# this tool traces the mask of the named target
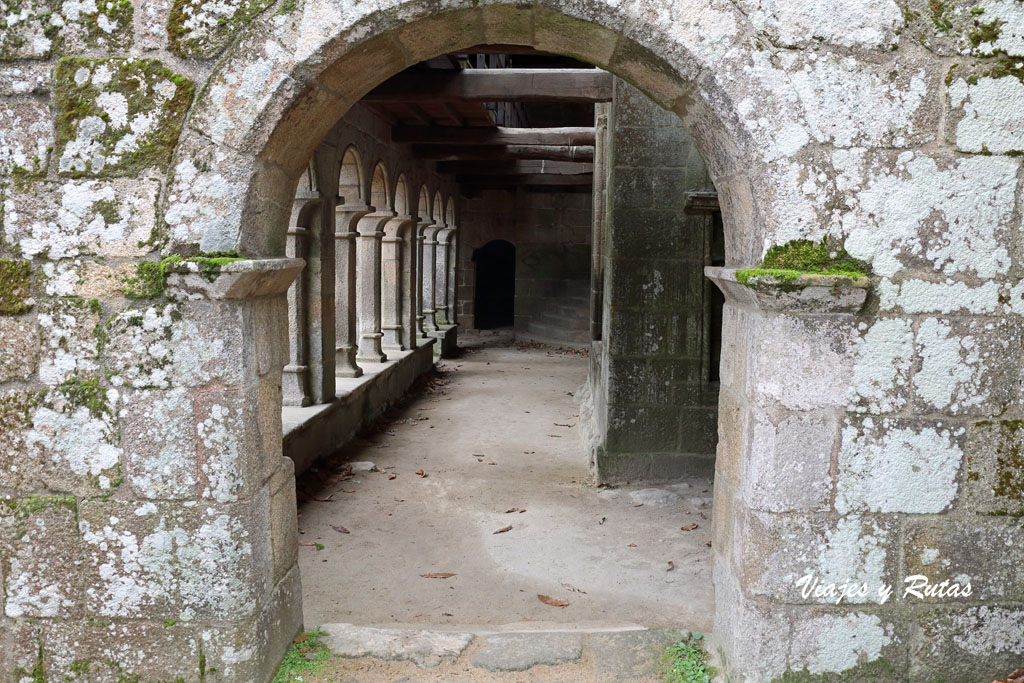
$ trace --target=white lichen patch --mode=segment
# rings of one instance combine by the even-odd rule
[[[31,183],[8,194],[4,202],[4,234],[9,242],[17,245],[23,255],[57,261],[89,254],[118,257],[135,257],[144,255],[152,249],[145,243],[151,238],[156,219],[156,200],[159,184],[152,180],[114,181],[94,181],[67,181],[55,187],[52,183]],[[74,284],[68,283],[73,291]]]
[[[54,143],[53,126],[48,108],[44,103],[30,99],[22,100],[15,99],[0,101],[0,170],[7,175],[16,169],[35,174],[44,174],[49,156],[49,149]],[[31,82],[26,82],[26,87],[31,87]]]
[[[208,457],[203,458],[201,469],[206,485],[203,490],[204,497],[211,498],[219,502],[233,502],[238,500],[238,493],[243,483],[240,474],[240,460],[243,456],[239,435],[246,432],[245,416],[241,406],[228,406],[216,403],[205,407],[204,413],[196,426],[199,440]]]
[[[861,412],[880,413],[893,413],[906,406],[908,397],[904,388],[911,368],[914,336],[911,321],[904,319],[880,319],[873,323],[858,340],[856,346],[856,356],[849,392],[850,409]]]
[[[6,0],[0,3],[3,19],[0,35],[0,58],[7,60],[18,58],[36,59],[49,57],[59,36],[60,29],[64,24],[63,17],[54,11],[57,7],[56,1],[38,0]]]
[[[1014,330],[1000,328],[994,323],[983,323],[964,325],[935,318],[927,318],[920,323],[915,342],[916,352],[921,364],[914,376],[913,385],[915,396],[925,404],[928,411],[936,410],[960,414],[982,409],[999,399],[1007,391],[997,386],[999,379],[995,374],[997,367],[1004,363],[1013,363],[1019,356],[1019,344],[1014,344]]]
[[[194,404],[188,391],[180,388],[166,390],[135,392],[126,395],[119,414],[125,458],[125,476],[130,487],[142,497],[152,499],[195,499],[198,481]],[[155,512],[155,508],[141,513],[136,509],[136,514]]]
[[[879,616],[874,614],[855,613],[849,614],[822,615],[803,619],[794,625],[790,643],[790,664],[794,670],[806,667],[811,674],[838,673],[881,658],[884,648],[894,643],[895,639],[892,626],[883,624]]]
[[[236,31],[240,28],[254,15],[270,4],[272,0],[174,0],[168,27],[173,51],[183,55],[209,57],[214,55],[229,42]]]
[[[183,159],[175,168],[174,179],[168,196],[164,219],[168,227],[168,237],[173,245],[200,243],[202,249],[206,251],[230,250],[235,248],[238,230],[237,217],[242,209],[243,186],[214,171],[202,170],[190,159]],[[214,163],[227,163],[220,152]]]
[[[981,606],[968,609],[966,613],[953,617],[950,629],[953,633],[952,640],[960,648],[974,655],[983,656],[992,656],[1009,652],[1018,655],[1024,655],[1024,631],[1020,627],[1024,617],[1024,610],[1000,607]]]
[[[1013,217],[1019,161],[1003,157],[977,157],[948,162],[941,167],[936,160],[918,153],[905,152],[896,157],[894,165],[877,164],[869,170],[869,181],[865,189],[846,199],[852,208],[841,217],[842,232],[846,235],[845,246],[851,255],[870,264],[877,275],[890,278],[908,264],[918,263],[949,276],[968,274],[987,279],[1007,272],[1011,264],[1007,238],[1013,231]]]
[[[994,39],[980,40],[977,45],[972,45],[971,50],[974,54],[981,55],[1003,54],[1013,57],[1024,57],[1024,12],[1022,12],[1019,0],[979,0],[972,6],[981,12],[974,15],[977,22],[982,26],[995,26]]]
[[[996,154],[1011,152],[1024,152],[1024,81],[1010,76],[1001,78],[982,77],[972,84],[962,77],[955,79],[948,89],[949,104],[954,109],[949,115],[956,124],[952,134],[958,149],[969,152],[990,152]]]
[[[55,386],[75,377],[89,378],[97,375],[99,370],[99,340],[95,332],[100,318],[99,314],[83,303],[69,302],[48,303],[37,317],[40,331],[41,348],[39,368],[39,380],[45,384]]]
[[[843,427],[840,446],[838,480],[835,507],[841,515],[860,511],[881,512],[938,513],[947,510],[954,500],[957,490],[956,478],[963,458],[963,450],[960,441],[965,430],[938,424],[929,426],[892,419],[865,418],[860,426],[850,423]]]
[[[948,279],[942,282],[935,282],[916,279],[905,280],[897,284],[887,278],[880,280],[878,290],[881,310],[900,310],[908,314],[931,313],[967,313],[982,314],[995,312],[1000,306],[1000,284],[994,281],[989,281],[975,287]]]
[[[170,387],[169,369],[174,357],[175,349],[172,340],[174,320],[178,308],[171,303],[160,308],[150,307],[144,310],[124,309],[105,325],[107,341],[105,348],[105,360],[110,382],[113,386],[120,387],[165,389]]]
[[[868,48],[887,47],[895,43],[898,29],[903,25],[903,14],[895,0],[867,0],[863,2],[832,2],[828,0],[740,0],[738,4],[756,28],[765,32],[779,45],[796,46],[820,41],[839,46]]]
[[[121,506],[97,504],[86,507],[79,525],[89,556],[87,563],[93,575],[92,583],[86,591],[87,605],[97,614],[109,617],[137,617],[158,614],[165,618],[187,621],[215,616],[221,620],[252,613],[255,607],[255,587],[248,568],[252,563],[252,546],[247,539],[249,532],[238,518],[208,510],[196,517],[187,511],[171,512],[169,506],[158,506],[159,513],[136,516],[133,505]]]

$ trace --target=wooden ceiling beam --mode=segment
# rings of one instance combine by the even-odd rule
[[[594,146],[553,146],[531,145],[482,146],[458,145],[447,146],[437,145],[414,145],[412,149],[414,155],[427,159],[442,160],[506,160],[529,159],[560,161],[594,162]]]
[[[569,175],[543,174],[520,174],[522,175],[492,176],[460,175],[456,176],[456,182],[464,185],[481,188],[499,188],[520,185],[545,186],[590,186],[593,182],[591,174]]]
[[[489,127],[454,128],[439,126],[394,126],[392,130],[392,142],[399,143],[460,145],[546,145],[569,146],[593,146],[595,142],[595,129],[590,127],[523,128]]]
[[[512,161],[442,161],[437,164],[437,172],[451,174],[489,176],[532,174],[575,175],[593,173],[593,164],[589,163],[536,160],[516,160]]]
[[[612,74],[598,69],[483,69],[439,70],[406,71],[393,77],[367,94],[364,99],[370,102],[424,102],[462,100],[496,102],[504,101],[523,102],[579,102],[586,103],[609,102],[612,98]]]

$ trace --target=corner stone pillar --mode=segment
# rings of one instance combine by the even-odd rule
[[[382,347],[406,351],[410,346],[406,343],[407,337],[402,322],[403,303],[408,296],[403,287],[403,244],[413,222],[412,216],[398,216],[386,222],[383,227],[382,254],[382,289],[381,293],[382,319]]]
[[[437,236],[439,231],[443,230],[445,226],[441,224],[429,224],[423,230],[424,241],[423,246],[423,273],[422,284],[423,306],[423,328],[427,334],[438,330],[438,323],[436,315],[436,304],[435,293],[437,249],[438,245]]]
[[[336,375],[349,378],[360,377],[363,373],[356,360],[358,345],[357,297],[357,250],[356,241],[358,234],[355,229],[358,221],[372,211],[372,207],[366,205],[338,203],[335,210],[336,276]]]
[[[459,269],[458,266],[458,232],[456,228],[450,235],[447,248],[448,258],[446,297],[448,309],[448,322],[453,325],[458,324],[458,316],[457,289]]]
[[[396,215],[392,212],[380,211],[366,215],[357,222],[357,312],[359,333],[357,360],[361,362],[386,362],[387,356],[383,353],[381,328],[382,318],[381,302],[382,252],[383,226]]]

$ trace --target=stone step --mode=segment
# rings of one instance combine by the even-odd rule
[[[321,641],[337,657],[413,663],[421,669],[439,670],[437,676],[450,669],[466,672],[476,669],[492,673],[525,672],[539,666],[545,680],[660,681],[663,674],[663,655],[667,647],[691,636],[689,631],[672,628],[646,629],[641,627],[551,628],[524,629],[518,625],[503,627],[466,627],[450,626],[421,628],[376,627],[338,623],[323,625]]]

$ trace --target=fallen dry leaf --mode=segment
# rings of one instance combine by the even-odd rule
[[[638,547],[636,543],[631,543],[626,547],[632,547],[630,548]]]
[[[293,643],[297,644],[302,642],[308,639],[310,635],[306,634],[303,634],[298,636],[293,639]]]
[[[454,573],[446,572],[436,572],[432,573],[422,574],[420,576],[424,578],[433,579],[445,579],[453,577],[457,574]]]
[[[575,424],[569,424],[553,423],[555,427],[556,426],[565,427],[570,428],[575,426]]]
[[[506,514],[520,512],[519,508],[514,507],[505,511]]]
[[[334,530],[340,533],[346,534],[350,534],[351,533],[348,529],[343,526],[337,525],[331,525]]]
[[[538,594],[538,599],[542,602],[548,605],[558,607],[566,607],[571,604],[567,601],[561,600],[553,597],[541,594]]]
[[[388,474],[388,480],[392,480],[396,479],[398,475],[393,473],[389,473],[391,474]]]
[[[712,548],[712,542],[710,541],[708,541],[705,545],[710,548],[711,546]]]
[[[698,528],[698,524],[694,523],[690,523],[692,524],[685,525],[679,528],[683,531],[691,531]]]
[[[550,434],[546,435],[549,437],[556,438],[561,438],[561,435]]]
[[[586,591],[583,591],[567,583],[561,583],[562,587],[571,592],[575,592],[583,594],[586,594]]]
[[[512,525],[507,525],[509,526],[504,527],[493,532],[493,534],[499,534],[504,533],[509,531],[513,529]]]
[[[426,478],[428,475],[425,471],[421,469],[416,472],[416,474],[420,476],[422,478]]]
[[[666,570],[667,571],[671,571],[675,570],[675,566],[673,561],[669,561],[667,562],[668,566]]]

